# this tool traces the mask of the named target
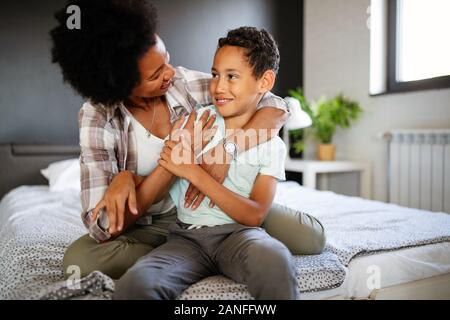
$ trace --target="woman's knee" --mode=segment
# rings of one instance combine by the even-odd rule
[[[312,216],[303,212],[277,204],[274,204],[264,222],[263,226],[271,236],[279,240],[287,246],[291,253],[295,255],[316,254],[320,254],[324,248],[326,242],[325,231],[319,220]]]
[[[63,268],[65,277],[73,276],[76,272],[80,277],[84,277],[94,271],[99,271],[114,279],[118,279],[134,264],[137,259],[154,249],[148,245],[140,243],[131,243],[124,239],[120,239],[120,237],[115,240],[102,243],[98,243],[87,235],[85,235],[77,240],[69,246],[64,255],[63,262]]]
[[[74,242],[67,248],[64,254],[63,261],[63,271],[66,278],[77,273],[81,278],[89,274],[92,265],[92,261],[87,256],[89,251],[90,252],[89,248],[95,244],[90,243],[90,238],[87,234]],[[95,241],[92,239],[93,243]]]

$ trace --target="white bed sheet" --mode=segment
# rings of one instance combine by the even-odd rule
[[[379,285],[378,289],[406,283],[445,274],[450,273],[450,242],[415,247],[365,256],[357,257],[350,262],[346,279],[340,287],[334,289],[302,294],[301,299],[310,300],[326,299],[337,296],[348,298],[353,298],[360,299],[369,297],[374,285]],[[379,284],[373,281],[374,277],[379,274]]]
[[[20,276],[7,283],[0,282],[3,292],[0,296],[4,298],[32,299],[39,296],[38,290],[41,286],[61,279],[62,273],[59,260],[68,244],[85,232],[80,220],[78,195],[73,193],[51,193],[46,186],[24,187],[17,188],[2,201],[0,208],[0,235],[4,241],[0,250],[0,257],[9,256],[8,267],[13,268]],[[368,296],[372,290],[367,286],[367,280],[372,274],[368,273],[368,267],[377,266],[380,272],[381,288],[448,273],[450,272],[450,242],[427,245],[357,257],[350,262],[346,279],[340,287],[330,290],[302,294],[301,299],[323,299],[337,296],[363,298]],[[327,210],[327,197],[336,199],[336,195],[329,192],[321,192],[304,188],[295,183],[280,183],[277,192],[276,201],[292,207],[296,207],[312,213],[317,217],[326,216],[332,211],[337,215],[347,211],[376,208],[380,210],[389,205],[380,202],[363,200],[358,198],[340,196],[339,210]],[[22,259],[28,255],[27,248],[31,243],[27,233],[43,236],[42,244],[44,252],[48,252],[48,260],[44,262],[40,255],[26,262]],[[61,236],[46,238],[45,234],[67,234],[63,241],[50,241]],[[15,252],[6,252],[13,247]],[[33,224],[29,223],[30,219],[35,220]],[[4,290],[9,290],[11,294],[7,294]]]
[[[347,275],[343,284],[337,288],[316,292],[304,293],[300,299],[324,299],[338,296],[348,298],[367,298],[373,289],[374,283],[382,288],[450,273],[450,242],[440,243],[401,249],[393,251],[382,252],[364,256],[360,256],[353,258],[347,267]],[[312,190],[301,186],[293,182],[278,183],[277,193],[275,201],[294,208],[300,208],[304,211],[312,214],[318,218],[327,217],[331,214],[336,215],[342,213],[360,211],[378,211],[384,208],[392,210],[393,205],[375,201],[370,201],[355,197],[341,196],[331,192]],[[379,283],[373,281],[375,275],[380,274]],[[336,201],[338,197],[340,207],[336,210]],[[402,207],[395,206],[399,211]]]
[[[13,190],[2,199],[0,206],[0,299],[36,299],[41,296],[41,292],[50,284],[63,280],[62,258],[66,248],[86,231],[81,221],[80,213],[81,207],[78,192],[49,192],[48,186],[23,186]]]

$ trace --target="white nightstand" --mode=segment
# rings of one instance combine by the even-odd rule
[[[326,173],[351,172],[359,172],[360,180],[360,196],[367,199],[371,199],[371,167],[370,163],[362,161],[329,161],[307,160],[300,160],[292,159],[288,157],[285,164],[285,170],[288,171],[303,173],[303,186],[315,189],[317,185],[316,180],[317,175],[319,174],[319,184],[322,189],[326,189],[328,184]]]

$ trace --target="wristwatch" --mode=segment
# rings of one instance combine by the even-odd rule
[[[223,145],[225,152],[231,155],[233,160],[237,157],[237,145],[232,141],[226,140],[226,138],[224,138],[223,141]]]

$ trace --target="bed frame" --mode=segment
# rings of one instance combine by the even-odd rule
[[[80,150],[79,146],[67,145],[28,145],[6,144],[0,144],[0,198],[1,198],[10,190],[21,185],[44,185],[48,183],[39,171],[51,163],[56,161],[79,157]]]
[[[369,299],[374,300],[395,300],[399,299],[412,300],[450,300],[450,273],[425,279],[375,290],[370,294]]]
[[[350,298],[342,296],[335,296],[324,299],[327,300],[450,300],[450,273],[442,275],[428,278],[420,280],[387,287],[373,290],[368,297]]]
[[[79,146],[69,145],[28,145],[0,144],[0,160],[2,164],[0,168],[0,198],[10,190],[21,185],[36,185],[48,183],[39,171],[53,162],[67,159],[79,157],[80,150]],[[450,273],[443,275],[374,290],[368,297],[358,298],[359,299],[382,300],[389,299],[441,299],[450,300]],[[335,296],[327,299],[348,299],[348,298],[340,296]]]

